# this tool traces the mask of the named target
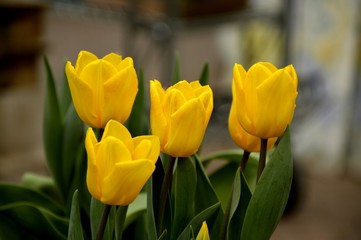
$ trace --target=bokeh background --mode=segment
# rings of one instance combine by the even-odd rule
[[[182,79],[191,80],[197,79],[204,63],[208,61],[210,69],[209,82],[214,91],[215,107],[204,143],[203,153],[236,147],[228,135],[227,122],[231,99],[232,70],[234,63],[240,63],[247,68],[257,61],[269,61],[280,67],[293,63],[299,75],[299,93],[297,108],[292,126],[292,140],[295,165],[295,186],[289,211],[273,235],[273,240],[302,239],[361,239],[361,125],[360,69],[361,65],[360,10],[361,2],[357,0],[300,0],[171,0],[55,0],[51,1],[19,0],[0,0],[0,180],[17,183],[26,171],[49,175],[43,151],[42,126],[44,99],[45,71],[43,61],[44,55],[48,58],[59,85],[64,79],[64,63],[69,60],[74,63],[80,50],[89,50],[100,57],[112,52],[133,57],[138,68],[143,67],[146,80],[157,79],[166,84],[170,82],[175,54],[179,57]]]

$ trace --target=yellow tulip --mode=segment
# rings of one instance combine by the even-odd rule
[[[242,127],[239,122],[237,118],[236,108],[234,102],[235,100],[233,99],[230,112],[228,123],[229,132],[231,137],[235,144],[236,144],[241,148],[249,152],[260,152],[260,142],[261,144],[260,138],[252,135],[246,132]],[[277,137],[273,138],[270,138],[267,143],[267,149],[271,148],[277,140]]]
[[[205,221],[203,221],[201,228],[196,238],[196,240],[210,240],[209,233],[207,225]]]
[[[265,139],[281,136],[292,120],[296,104],[297,90],[298,81],[296,72],[293,66],[289,65],[282,69],[278,69],[270,63],[264,62],[255,63],[247,72],[240,64],[235,64],[233,74],[233,81],[234,85],[233,98],[236,98],[236,109],[237,118],[244,130],[253,135]]]
[[[213,108],[213,94],[210,86],[201,86],[198,80],[190,83],[184,80],[179,82],[165,90],[158,80],[150,81],[150,96],[151,100],[150,115],[150,119],[152,134],[159,136],[161,149],[163,152],[175,157],[185,157],[194,154],[199,148],[204,136]]]
[[[132,138],[128,130],[120,123],[111,119],[106,126],[101,141],[98,142],[94,133],[90,127],[87,132],[85,143],[88,159],[87,177],[86,178],[89,191],[93,197],[106,204],[113,205],[120,205],[124,206],[130,204],[138,195],[144,185],[155,169],[155,164],[159,156],[160,150],[159,137],[150,135]]]
[[[128,57],[124,59],[120,56],[114,53],[109,54],[100,59],[92,53],[85,51],[80,51],[74,68],[68,60],[65,68],[72,97],[75,108],[80,118],[88,125],[95,128],[103,128],[110,119],[123,123],[127,120],[131,112],[132,108],[138,89],[138,79],[133,64],[132,58]]]

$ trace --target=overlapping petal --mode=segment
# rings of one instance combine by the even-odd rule
[[[92,53],[85,51],[81,51],[76,62],[75,68],[68,61],[66,65],[66,72],[74,104],[79,117],[87,124],[92,127],[99,128],[104,128],[109,119],[113,119],[123,123],[127,120],[131,112],[132,108],[138,89],[138,82],[132,59],[128,57],[123,60],[121,56],[114,53],[111,53],[99,59]]]
[[[90,193],[97,199],[107,204],[114,205],[127,205],[133,201],[155,169],[155,164],[158,158],[160,151],[160,146],[158,136],[140,136],[133,139],[125,127],[120,123],[111,119],[106,126],[101,141],[98,142],[92,129],[88,129],[85,143],[88,156],[87,185]]]
[[[152,133],[158,136],[160,140],[160,146],[162,151],[174,157],[185,157],[194,154],[198,149],[203,139],[213,108],[213,94],[210,86],[201,86],[198,80],[190,83],[184,80],[177,83],[165,90],[162,87],[159,81],[155,80],[150,82],[150,92],[151,104],[150,111],[151,127]]]

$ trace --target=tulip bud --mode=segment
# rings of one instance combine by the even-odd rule
[[[281,136],[292,120],[296,104],[298,79],[295,70],[291,64],[282,69],[278,69],[270,63],[264,62],[260,62],[255,64],[246,72],[240,64],[235,64],[233,74],[233,82],[234,86],[233,97],[237,99],[235,103],[237,118],[243,129],[252,135],[265,139]]]
[[[196,240],[210,240],[209,233],[207,225],[205,221],[203,221],[202,226],[196,238]]]
[[[179,82],[165,90],[159,81],[155,80],[150,82],[150,96],[151,100],[150,115],[150,121],[152,134],[159,136],[160,141],[161,151],[175,157],[186,157],[195,153],[199,148],[204,136],[213,108],[213,94],[210,86],[201,86],[198,80],[190,83],[184,80]]]
[[[160,151],[159,140],[157,136],[141,136],[132,138],[128,130],[120,123],[111,119],[107,124],[100,142],[98,142],[92,129],[89,128],[86,135],[85,145],[88,156],[87,181],[87,185],[90,193],[95,198],[106,204],[113,205],[120,205],[124,206],[130,204],[137,196],[155,169],[155,164],[158,158]]]
[[[85,51],[80,51],[74,68],[69,61],[66,64],[66,73],[74,105],[77,112],[82,121],[94,128],[103,128],[109,120],[113,119],[119,122],[124,123],[128,118],[131,112],[132,108],[138,89],[138,82],[136,73],[133,64],[132,58],[128,57],[124,59],[115,53],[111,53],[100,59],[92,53]]]

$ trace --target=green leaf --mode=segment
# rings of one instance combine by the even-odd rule
[[[241,238],[243,239],[256,240],[269,239],[279,222],[286,206],[292,182],[293,168],[290,139],[290,130],[287,129],[282,138],[279,144],[272,154],[260,178],[249,204],[245,217],[242,229]]]
[[[195,213],[198,213],[211,206],[218,202],[219,202],[219,200],[214,189],[213,188],[209,179],[200,160],[197,156],[198,155],[194,155],[196,170],[197,178],[195,202]]]
[[[175,57],[173,69],[172,76],[172,85],[180,81],[181,81],[180,65],[179,54],[177,53],[175,53]]]
[[[193,218],[179,235],[177,239],[180,240],[188,240],[192,230],[196,229],[195,233],[199,231],[204,220],[208,223],[206,224],[213,222],[213,221],[217,215],[220,208],[221,207],[220,202],[219,202],[204,210],[195,216]]]
[[[81,220],[80,215],[80,211],[78,199],[78,191],[75,191],[73,197],[72,201],[72,205],[71,209],[69,226],[68,235],[68,239],[71,240],[79,240],[84,239],[83,234]]]
[[[72,98],[69,86],[67,79],[67,77],[64,70],[64,77],[62,83],[61,93],[59,97],[59,104],[62,116],[64,117],[66,114],[70,105],[72,102]],[[64,68],[65,70],[65,67]]]
[[[147,197],[147,209],[146,207],[147,215],[147,224],[148,240],[156,240],[157,238],[157,231],[156,227],[154,211],[153,204],[153,178],[151,177],[148,181],[146,185]]]
[[[1,194],[0,201],[0,207],[3,206],[20,202],[26,202],[35,206],[40,206],[43,208],[53,212],[56,214],[63,215],[64,212],[61,206],[56,202],[44,195],[36,191],[29,189],[25,187],[9,184],[4,183],[0,183],[0,190]]]
[[[235,179],[233,188],[233,192],[231,206],[230,216],[228,226],[227,239],[240,239],[241,232],[244,219],[245,215],[250,199],[252,195],[247,183],[243,175],[239,171],[239,167]]]
[[[122,235],[127,214],[128,206],[119,206],[116,212],[115,219],[115,238],[116,240],[120,240],[122,239]]]
[[[172,239],[175,239],[181,232],[187,224],[193,217],[195,208],[194,203],[196,188],[197,179],[195,163],[193,158],[178,158],[176,164],[176,169],[173,178],[172,194],[174,201],[173,212],[174,210],[174,220],[172,224]]]
[[[44,58],[44,61],[47,75],[46,94],[45,98],[44,119],[44,129],[43,134],[46,159],[51,172],[54,178],[55,182],[59,189],[64,199],[66,195],[66,189],[64,185],[63,186],[62,171],[62,118],[59,104],[57,94],[55,83],[51,69],[47,58]]]
[[[209,78],[209,64],[206,62],[203,67],[202,70],[201,74],[199,78],[199,81],[202,86],[204,86],[208,84]]]
[[[62,183],[67,191],[66,194],[67,198],[67,202],[71,203],[71,200],[74,190],[79,188],[81,186],[71,186],[77,174],[81,174],[81,172],[76,171],[76,164],[79,153],[83,150],[84,146],[84,127],[83,123],[79,118],[76,113],[75,109],[72,102],[69,107],[64,120],[63,129],[62,154],[62,177],[63,181]],[[70,207],[70,204],[67,205]]]
[[[223,150],[215,152],[212,153],[206,156],[201,157],[201,162],[205,164],[209,162],[210,161],[220,159],[226,159],[232,162],[239,164],[240,161],[243,155],[244,150],[240,149],[230,149],[226,150]]]
[[[68,228],[68,220],[40,206],[37,206],[29,202],[18,202],[10,204],[0,206],[0,213],[1,219],[7,218],[4,222],[8,225],[6,231],[9,231],[15,233],[15,230],[20,236],[24,235],[25,236],[29,235],[38,239],[66,239]],[[0,230],[3,231],[1,225]],[[28,239],[27,237],[24,239]]]
[[[235,179],[235,175],[239,165],[235,163],[231,162],[221,167],[214,172],[209,176],[210,180],[219,200],[220,200],[222,205],[222,209],[225,211],[227,207],[228,200],[230,196],[233,183],[234,179]]]
[[[90,211],[90,216],[91,224],[90,222],[91,230],[91,235],[93,240],[95,240],[99,225],[100,219],[101,219],[104,207],[104,204],[99,201],[93,197],[91,198]]]
[[[25,173],[22,177],[21,182],[21,186],[25,187],[27,189],[34,190],[34,191],[42,194],[56,202],[60,205],[63,203],[58,200],[62,197],[59,194],[59,193],[58,189],[54,182],[54,179],[50,177],[32,173]]]
[[[147,118],[145,112],[146,114],[146,107],[145,103],[146,99],[145,94],[145,88],[144,73],[142,69],[139,70],[138,79],[138,92],[136,97],[134,103],[131,114],[127,122],[127,125],[128,129],[133,137],[148,134],[148,125],[146,120]]]

